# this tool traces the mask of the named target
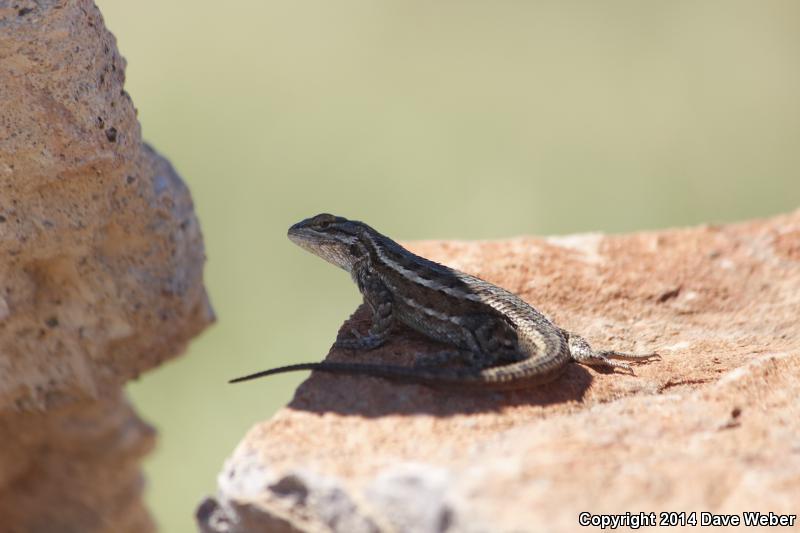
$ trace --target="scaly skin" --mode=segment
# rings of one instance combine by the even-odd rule
[[[631,365],[614,359],[645,363],[659,357],[655,354],[638,355],[612,351],[596,351],[582,338],[556,326],[537,310],[509,291],[473,276],[417,256],[364,223],[322,213],[289,228],[288,236],[293,242],[350,273],[373,313],[373,323],[367,335],[337,340],[337,347],[362,351],[375,349],[386,342],[395,324],[402,323],[432,339],[449,346],[449,350],[420,358],[414,367],[378,364],[325,362],[291,365],[268,370],[231,380],[238,382],[290,371],[311,370],[342,374],[360,374],[429,385],[478,386],[497,388],[523,388],[551,381],[572,361],[586,365],[620,369],[632,374]]]

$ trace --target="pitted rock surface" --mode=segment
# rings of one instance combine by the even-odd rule
[[[189,340],[214,319],[201,278],[205,251],[189,192],[171,165],[143,142],[134,106],[124,87],[125,62],[94,3],[88,0],[0,0],[0,443],[0,531],[142,532],[152,530],[152,522],[141,502],[140,458],[153,447],[155,434],[130,408],[121,390],[125,382],[181,353]]]

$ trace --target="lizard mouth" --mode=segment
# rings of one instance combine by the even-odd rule
[[[329,243],[330,239],[327,239],[320,235],[310,232],[304,228],[297,228],[296,226],[292,226],[289,230],[287,235],[290,240],[302,248],[319,255],[318,249]]]
[[[327,235],[301,225],[297,224],[289,228],[287,235],[290,240],[299,246],[312,251],[316,247],[328,245],[334,245],[339,241]]]
[[[346,252],[346,246],[340,241],[312,231],[307,228],[298,228],[296,224],[290,228],[287,235],[290,240],[300,247],[349,272],[351,267],[352,262]]]

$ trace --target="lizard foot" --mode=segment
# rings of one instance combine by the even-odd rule
[[[386,342],[386,336],[382,335],[374,334],[361,335],[355,328],[351,328],[350,333],[352,337],[350,338],[337,338],[333,346],[338,349],[364,351],[375,349]]]
[[[570,334],[569,339],[569,346],[570,352],[574,360],[582,364],[589,366],[602,367],[614,369],[619,369],[631,375],[635,374],[630,363],[638,364],[642,364],[661,359],[659,355],[655,353],[643,354],[631,354],[613,350],[597,351],[591,348],[587,341],[578,335]],[[628,362],[615,360],[620,359]]]

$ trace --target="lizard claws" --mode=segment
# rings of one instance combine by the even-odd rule
[[[359,342],[362,338],[362,336],[354,327],[349,329],[349,338],[342,335],[338,336],[334,344],[335,348],[343,349],[347,350],[356,348]]]
[[[386,340],[386,336],[375,334],[370,334],[364,335],[358,332],[355,328],[350,328],[351,338],[338,338],[334,344],[335,348],[347,350],[372,350],[382,345]]]

